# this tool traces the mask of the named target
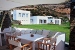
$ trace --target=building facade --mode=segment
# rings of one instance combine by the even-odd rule
[[[13,20],[17,20],[21,22],[22,25],[26,24],[30,24],[30,11],[17,10],[14,10],[13,13]]]
[[[58,19],[51,16],[31,16],[30,19],[30,23],[33,24],[57,24],[61,25],[61,19]]]
[[[61,19],[54,18],[53,16],[30,16],[30,11],[19,10],[15,10],[12,12],[13,16],[13,20],[17,20],[21,22],[22,25],[29,24],[57,24],[61,25]]]

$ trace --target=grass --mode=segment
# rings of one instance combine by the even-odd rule
[[[69,23],[65,23],[67,24],[58,25],[48,24],[41,24],[37,25],[39,24],[29,25],[13,25],[13,26],[22,28],[26,28],[37,29],[44,29],[54,31],[58,31],[62,32],[66,34],[66,40],[65,38],[66,42],[69,42],[69,37],[70,31],[70,27]]]

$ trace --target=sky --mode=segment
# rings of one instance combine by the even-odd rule
[[[0,10],[8,10],[15,7],[24,6],[31,5],[44,4],[55,4],[67,1],[65,0],[0,0]]]

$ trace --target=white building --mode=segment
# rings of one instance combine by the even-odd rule
[[[58,19],[51,16],[31,16],[30,19],[30,23],[33,24],[49,24],[47,23],[55,24],[59,24],[60,26],[61,22],[61,19]]]
[[[31,24],[47,24],[48,20],[48,18],[44,16],[31,16],[30,21]]]
[[[21,22],[22,25],[26,24],[30,24],[30,11],[17,10],[14,10],[13,13],[13,20],[17,20]]]
[[[49,24],[47,23],[55,24],[59,24],[60,26],[61,22],[61,19],[57,19],[51,16],[31,16],[30,18],[30,11],[19,10],[15,10],[12,12],[13,16],[13,20],[17,20],[22,22],[21,23],[22,25],[27,24]]]

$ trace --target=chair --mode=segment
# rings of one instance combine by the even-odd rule
[[[31,30],[25,30],[25,34],[30,34]]]
[[[27,34],[25,32],[27,31],[25,30],[21,30],[21,34]]]
[[[56,43],[57,42],[52,40],[54,39],[46,38],[42,40],[44,41],[43,42],[37,41],[38,45],[38,50],[55,50]]]
[[[40,33],[43,35],[47,37],[50,32],[49,30],[40,30],[39,32],[37,31],[40,35]],[[43,41],[43,39],[42,39],[38,41]]]
[[[36,34],[37,30],[31,30],[31,34]]]
[[[58,32],[53,36],[51,38],[43,38],[42,41],[39,42],[39,41],[37,42],[38,43],[38,49],[40,49],[40,47],[41,47],[42,49],[46,49],[46,50],[55,50],[55,47],[56,47],[57,38],[62,33]],[[40,46],[41,45],[41,46]]]
[[[50,32],[47,37],[51,38],[53,36],[58,32],[55,31],[50,31]]]
[[[14,33],[14,36],[21,36],[21,31],[20,30],[16,30]]]
[[[57,38],[60,34],[61,36],[61,32],[56,32],[56,34],[50,38]]]
[[[37,29],[36,34],[38,34],[42,35],[42,31],[44,30],[38,30]]]
[[[49,30],[43,30],[42,35],[46,36],[47,37],[50,32]]]
[[[32,50],[32,42],[30,42],[27,44],[22,45],[20,41],[22,39],[17,39],[16,37],[12,36],[7,36],[8,43],[10,48],[10,50]]]
[[[21,32],[17,32],[17,31],[13,33],[6,33],[6,42],[8,38],[10,36],[18,37],[16,36],[21,36]]]

